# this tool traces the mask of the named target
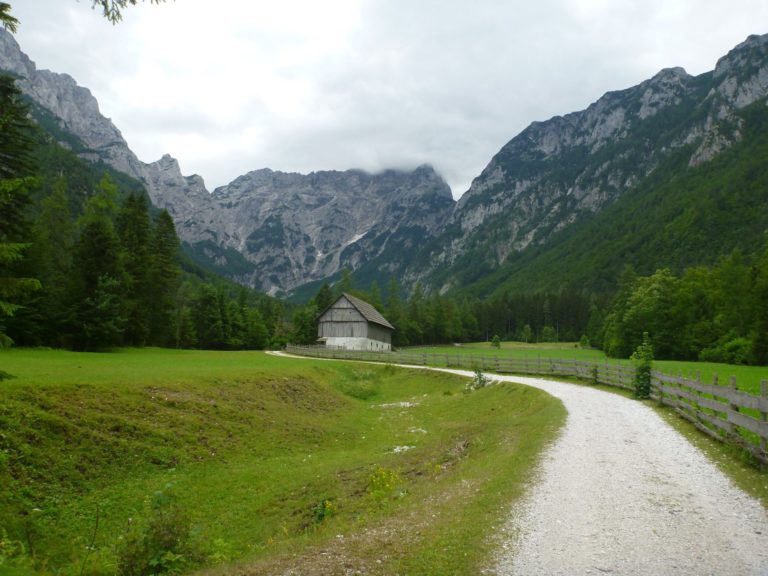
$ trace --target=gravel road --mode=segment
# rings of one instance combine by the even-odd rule
[[[569,413],[562,435],[543,457],[539,478],[528,498],[513,510],[504,531],[496,572],[502,575],[576,575],[599,574],[636,575],[768,575],[768,515],[760,503],[734,486],[708,459],[648,407],[633,400],[586,387],[529,378],[493,376],[494,379],[518,382],[544,390],[562,400]]]

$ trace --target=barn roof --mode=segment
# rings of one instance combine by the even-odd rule
[[[372,305],[358,298],[347,293],[343,293],[329,308],[331,308],[340,298],[346,298],[368,322],[374,323],[393,330],[396,329],[384,318],[382,314],[377,311]]]

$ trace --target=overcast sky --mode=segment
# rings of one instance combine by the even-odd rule
[[[694,75],[713,69],[718,58],[751,34],[768,32],[768,0],[218,0],[176,0],[160,6],[146,4],[127,8],[122,22],[114,27],[91,8],[91,0],[9,0],[21,26],[15,38],[38,67],[69,74],[96,96],[103,114],[112,119],[138,157],[148,163],[168,153],[179,159],[183,173],[203,176],[210,191],[251,170],[262,168],[307,173],[315,170],[360,168],[372,171],[432,164],[459,197],[502,146],[533,121],[583,109],[606,92],[633,86],[666,67],[681,66]]]

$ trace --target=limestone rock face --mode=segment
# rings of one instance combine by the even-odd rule
[[[392,170],[373,175],[359,170],[314,172],[308,175],[278,172],[267,169],[251,172],[216,190],[211,195],[212,209],[185,223],[187,237],[194,243],[210,240],[221,246],[234,249],[253,264],[253,272],[242,280],[271,292],[291,289],[305,283],[330,277],[346,266],[355,271],[378,258],[379,262],[378,278],[401,269],[425,240],[433,238],[450,215],[454,204],[450,189],[441,177],[428,165],[409,172]],[[410,253],[399,250],[410,247]]]
[[[0,69],[18,76],[17,84],[26,95],[49,112],[58,120],[60,129],[78,138],[82,145],[77,151],[78,155],[89,161],[100,161],[143,182],[153,202],[160,206],[160,199],[166,197],[166,205],[161,207],[169,208],[167,200],[172,195],[179,203],[188,194],[198,202],[201,198],[202,181],[198,176],[187,180],[182,176],[177,162],[166,156],[156,163],[148,164],[141,162],[131,150],[120,132],[109,119],[101,114],[97,101],[88,89],[80,86],[69,75],[56,73],[46,70],[38,70],[35,65],[21,50],[13,36],[4,29],[0,29]],[[172,194],[164,184],[173,181]]]

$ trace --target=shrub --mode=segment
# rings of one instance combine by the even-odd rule
[[[125,537],[118,551],[117,572],[118,576],[155,576],[163,574],[178,574],[194,565],[199,560],[190,544],[191,524],[189,518],[177,503],[169,491],[172,486],[168,485],[165,492],[156,492],[152,505],[149,519],[144,527],[136,526]]]
[[[318,525],[326,519],[336,514],[337,510],[337,504],[331,499],[323,499],[313,507],[313,513],[315,521]]]
[[[749,364],[752,359],[752,352],[753,344],[751,340],[747,338],[739,337],[728,341],[721,345],[711,348],[706,348],[699,353],[699,360],[707,362],[713,362],[733,364]]]
[[[541,331],[540,336],[540,342],[557,342],[558,340],[557,332],[555,328],[547,324]]]
[[[486,375],[482,371],[478,366],[474,370],[474,377],[467,383],[466,388],[467,391],[477,390],[488,386],[490,382]]]
[[[651,385],[651,376],[653,356],[653,349],[647,332],[644,332],[642,342],[631,356],[631,359],[635,365],[636,370],[634,383],[635,387],[634,396],[639,399],[646,399],[650,397]]]
[[[491,346],[495,348],[500,349],[501,343],[500,337],[498,335],[494,335],[491,342]]]

